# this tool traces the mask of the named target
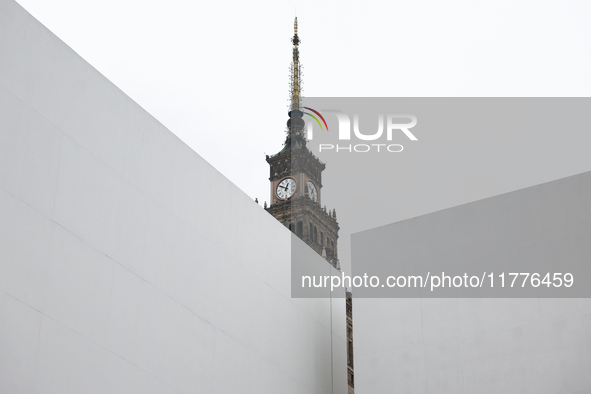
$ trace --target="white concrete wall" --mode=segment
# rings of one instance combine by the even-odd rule
[[[296,300],[290,298],[290,232],[21,8],[12,0],[0,0],[0,393],[346,393],[344,300]],[[253,160],[262,157],[253,151]]]
[[[354,312],[356,394],[409,393],[463,393],[467,394],[528,393],[544,394],[591,393],[591,298],[570,299],[528,298],[524,299],[354,299]],[[402,234],[418,234],[411,242],[401,242],[397,247],[400,256],[421,255],[418,266],[424,261],[469,261],[479,268],[487,265],[489,272],[495,271],[495,263],[504,263],[517,254],[521,263],[528,261],[531,267],[562,267],[565,273],[580,256],[591,256],[591,172],[578,175],[397,223],[397,231]],[[495,248],[489,249],[490,241],[482,237],[494,237]]]

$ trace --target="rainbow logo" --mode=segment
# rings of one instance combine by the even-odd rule
[[[317,111],[311,108],[307,107],[302,107],[304,108],[311,111],[319,117],[321,117],[320,118],[324,124],[328,132],[328,127],[326,122],[323,116]],[[323,129],[322,125],[317,117],[310,113],[306,112],[303,113],[307,115],[308,115],[314,119],[318,124],[320,127],[322,131]]]

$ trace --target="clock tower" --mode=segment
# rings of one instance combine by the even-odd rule
[[[307,141],[304,132],[305,123],[302,118],[304,114],[300,107],[300,93],[301,89],[298,30],[296,17],[294,24],[293,53],[290,84],[291,90],[291,102],[287,127],[287,134],[282,151],[272,156],[267,156],[266,159],[270,166],[270,206],[265,209],[287,227],[336,268],[340,269],[337,250],[337,241],[339,228],[335,210],[331,210],[322,205],[322,173],[326,166],[306,146]]]
[[[335,210],[331,210],[322,205],[322,173],[326,167],[307,147],[307,142],[304,130],[305,123],[302,118],[304,114],[301,110],[306,108],[300,106],[301,78],[299,55],[299,41],[297,19],[294,21],[293,54],[290,83],[291,93],[291,102],[284,146],[277,154],[265,157],[270,167],[270,205],[265,204],[265,209],[337,269],[340,270],[337,248],[337,244],[339,227]],[[348,384],[348,394],[354,394],[353,341],[352,306],[352,294],[346,291],[347,368]]]

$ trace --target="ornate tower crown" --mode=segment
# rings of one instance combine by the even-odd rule
[[[322,173],[326,166],[308,149],[303,131],[305,123],[302,118],[304,114],[301,110],[301,66],[299,58],[299,45],[301,41],[298,35],[298,23],[296,18],[294,22],[294,35],[291,40],[293,47],[293,53],[290,71],[290,105],[287,136],[284,146],[280,152],[272,156],[267,156],[267,161],[270,166],[271,204],[265,209],[270,213],[334,266],[339,267],[337,244],[339,227],[335,212],[322,207]]]

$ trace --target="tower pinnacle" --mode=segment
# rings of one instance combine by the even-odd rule
[[[284,149],[297,149],[306,145],[305,139],[303,135],[303,130],[305,123],[302,118],[303,114],[300,110],[301,86],[301,67],[299,59],[299,45],[301,41],[298,35],[298,23],[296,17],[294,21],[294,35],[292,39],[293,49],[292,62],[290,72],[291,73],[290,86],[291,102],[289,114],[289,119],[287,123],[288,129],[288,135],[286,139]]]
[[[301,41],[300,40],[298,34],[298,27],[297,16],[294,21],[294,35],[292,39],[293,47],[292,69],[291,71],[292,75],[291,86],[291,110],[299,110],[300,92],[300,74],[299,51],[298,46]]]

